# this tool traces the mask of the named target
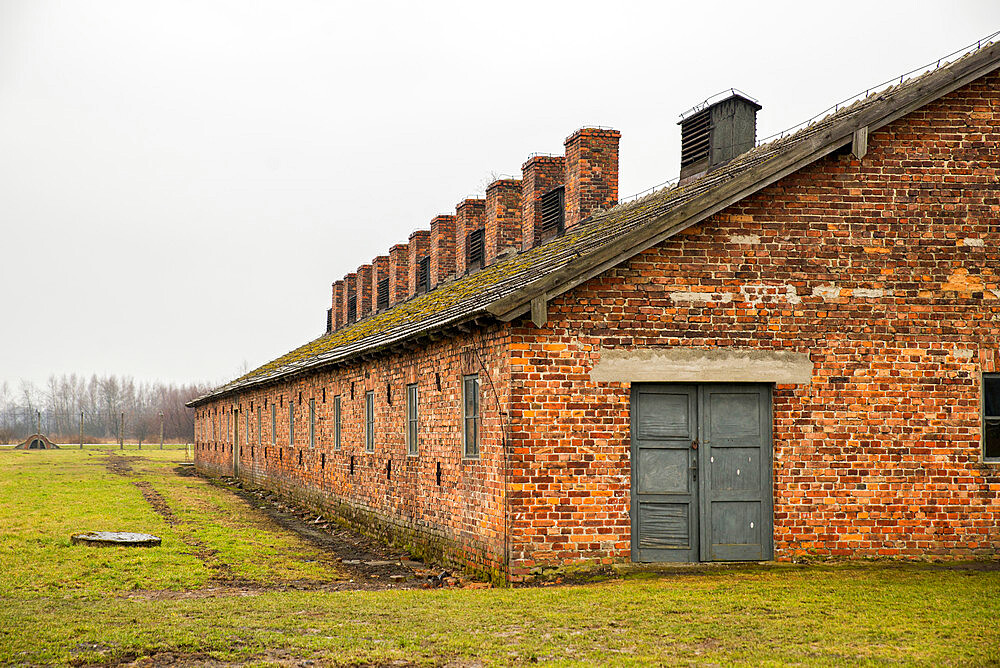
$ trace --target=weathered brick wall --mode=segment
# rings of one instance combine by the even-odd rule
[[[373,534],[412,546],[456,565],[497,576],[503,567],[505,550],[503,427],[497,403],[506,403],[508,341],[505,328],[499,326],[456,338],[446,338],[411,352],[385,356],[364,364],[355,364],[231,397],[198,409],[199,442],[195,459],[198,469],[214,475],[232,475],[232,446],[222,430],[219,443],[210,442],[203,411],[239,409],[240,476],[250,484],[269,488],[316,509],[337,512]],[[461,383],[463,375],[479,373],[481,384],[481,456],[477,459],[463,459],[461,423]],[[405,438],[406,385],[418,383],[420,414],[420,442],[417,456],[408,456]],[[365,452],[365,392],[374,392],[375,432],[374,452]],[[341,396],[341,449],[334,449],[334,397]],[[316,448],[309,446],[309,399],[316,402]],[[277,404],[276,445],[271,445],[270,404]],[[294,406],[295,441],[289,443],[288,403]],[[258,442],[257,406],[263,407],[263,428]],[[249,410],[251,428],[248,434],[244,423]],[[437,483],[437,466],[441,466],[441,484]]]
[[[542,564],[597,563],[629,559],[629,384],[591,382],[589,376],[600,349],[657,346],[737,347],[809,353],[815,368],[812,384],[774,388],[775,555],[783,560],[804,554],[849,557],[995,556],[1000,545],[1000,466],[982,463],[980,439],[980,373],[1000,371],[1000,220],[1000,76],[990,75],[872,134],[865,159],[831,155],[549,303],[549,325],[537,330],[525,319],[512,330],[511,480],[512,574],[520,578]]]

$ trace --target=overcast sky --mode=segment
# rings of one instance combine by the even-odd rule
[[[401,241],[465,197],[482,193],[493,174],[517,174],[531,152],[561,153],[563,138],[582,125],[613,126],[621,131],[621,196],[630,195],[676,176],[680,166],[678,114],[723,88],[737,87],[761,101],[757,135],[762,137],[800,122],[845,97],[951,52],[1000,28],[1000,2],[668,2],[334,2],[90,1],[0,0],[0,380],[42,382],[51,373],[117,373],[147,380],[224,382],[323,333],[331,283]]]

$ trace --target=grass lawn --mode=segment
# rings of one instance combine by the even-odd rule
[[[1000,571],[927,565],[871,564],[753,566],[696,573],[640,573],[585,585],[508,589],[329,591],[329,585],[348,577],[332,556],[284,529],[225,489],[174,471],[185,450],[118,451],[117,450],[0,451],[0,664],[76,664],[142,661],[216,664],[223,662],[283,665],[382,663],[501,665],[536,662],[559,665],[701,663],[778,665],[882,663],[983,665],[1000,662]],[[70,545],[69,535],[79,530],[148,531],[164,538],[162,547],[149,549],[97,548]]]

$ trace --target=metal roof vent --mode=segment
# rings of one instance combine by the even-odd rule
[[[387,277],[380,280],[377,285],[377,310],[380,311],[389,307],[389,279]]]
[[[565,225],[565,189],[562,185],[551,190],[541,197],[541,213],[540,236],[541,240],[548,240],[563,233]]]
[[[753,148],[756,140],[756,112],[763,108],[754,99],[734,89],[730,89],[710,98],[681,116],[681,171],[680,176],[682,181],[699,176],[718,165],[724,164],[741,154]]]

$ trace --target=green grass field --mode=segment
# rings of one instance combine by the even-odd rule
[[[488,665],[539,663],[556,665],[759,664],[995,664],[1000,662],[1000,571],[980,568],[890,564],[790,565],[711,569],[706,573],[640,573],[585,585],[505,589],[330,591],[328,586],[349,577],[332,557],[280,527],[232,493],[201,478],[180,475],[174,470],[185,450],[118,451],[90,449],[31,452],[0,451],[0,664],[166,663],[246,663],[266,665],[389,663]],[[149,549],[97,548],[70,545],[69,535],[79,530],[147,531],[163,537],[162,547]]]

